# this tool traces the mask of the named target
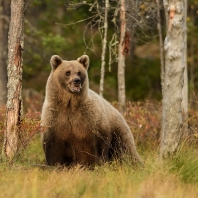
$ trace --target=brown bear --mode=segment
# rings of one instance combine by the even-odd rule
[[[47,81],[45,101],[43,105],[41,118],[42,126],[46,126],[46,130],[43,134],[42,139],[43,148],[45,153],[46,161],[48,165],[63,165],[70,166],[76,164],[88,165],[88,166],[102,163],[113,159],[115,156],[121,159],[123,153],[128,153],[132,161],[138,162],[142,162],[136,150],[132,134],[122,115],[108,102],[93,91],[89,89],[89,83],[87,71],[89,66],[89,58],[86,54],[75,60],[69,61],[63,60],[57,55],[53,55],[50,61],[52,70]]]

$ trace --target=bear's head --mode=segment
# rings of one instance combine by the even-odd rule
[[[69,92],[74,94],[82,92],[83,88],[88,81],[87,71],[89,66],[89,57],[86,55],[81,56],[81,57],[74,61],[70,61],[62,60],[60,56],[56,55],[53,55],[51,58],[50,63],[52,68],[52,72],[57,82],[60,87],[68,92],[69,90]]]

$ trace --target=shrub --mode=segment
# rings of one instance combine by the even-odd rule
[[[160,104],[156,103],[144,102],[128,102],[126,106],[126,111],[124,116],[127,122],[130,127],[136,141],[137,145],[143,149],[155,149],[158,147],[160,139],[161,117],[161,108]]]

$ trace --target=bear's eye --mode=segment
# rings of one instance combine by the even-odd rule
[[[76,73],[80,76],[81,74],[81,72]]]
[[[66,74],[68,76],[72,73],[69,71],[67,71]]]

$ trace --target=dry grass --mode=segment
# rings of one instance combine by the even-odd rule
[[[163,164],[158,161],[157,154],[155,151],[151,152],[151,151],[142,153],[145,160],[145,167],[135,169],[126,163],[121,164],[116,162],[97,167],[93,170],[88,170],[82,167],[78,166],[71,169],[66,169],[33,166],[37,163],[42,164],[44,157],[40,146],[40,138],[36,137],[21,154],[20,154],[11,167],[10,168],[6,162],[0,163],[0,187],[1,197],[11,198],[16,197],[23,198],[39,198],[37,197],[48,198],[53,197],[76,198],[80,197],[85,198],[112,198],[132,198],[198,198],[198,157],[195,149],[189,149],[188,152],[183,151],[174,159],[172,159]]]
[[[124,167],[116,167],[116,170],[112,170],[111,167],[102,167],[98,170],[90,171],[78,167],[68,170],[64,170],[60,171],[56,170],[41,170],[37,168],[30,168],[26,169],[18,167],[19,168],[14,167],[11,171],[5,168],[0,171],[0,180],[1,184],[0,189],[1,193],[1,197],[25,197],[23,198],[32,197],[69,197],[67,198],[76,197],[81,197],[90,198],[94,197],[98,198],[105,197],[121,197],[125,198],[129,197],[146,198],[170,197],[179,198],[196,198],[198,194],[197,184],[187,184],[181,181],[176,175],[161,171],[149,172],[145,170],[135,170]]]

